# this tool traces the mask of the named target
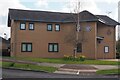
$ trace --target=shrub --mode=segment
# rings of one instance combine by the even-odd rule
[[[10,67],[13,67],[15,63],[12,63],[11,62]]]
[[[81,55],[80,57],[79,55],[79,60],[81,61],[85,61],[86,57],[85,59],[85,56]]]
[[[120,53],[118,51],[116,54],[116,58],[119,59],[120,59]]]
[[[66,55],[65,54],[63,59],[66,60],[70,59],[68,58],[70,57]]]
[[[70,56],[64,55],[64,60],[68,60],[75,61],[84,61],[85,60],[85,56],[82,56],[82,55],[78,57],[75,58],[74,56]]]

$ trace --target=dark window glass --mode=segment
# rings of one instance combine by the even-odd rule
[[[49,43],[48,46],[48,51],[51,52],[58,52],[58,43]]]
[[[47,24],[47,31],[52,31],[52,24]]]
[[[77,45],[77,52],[82,52],[82,45],[83,44],[79,43]]]
[[[23,52],[32,52],[32,43],[22,43],[21,50]]]

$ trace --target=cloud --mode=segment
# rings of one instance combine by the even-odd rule
[[[38,7],[43,8],[47,8],[48,6],[48,0],[38,0],[36,4],[34,4]]]
[[[26,7],[25,6],[21,4],[19,0],[3,0],[1,1],[0,2],[0,11],[2,11],[2,13],[0,13],[0,15],[5,16],[8,14],[8,8],[14,8],[18,9],[16,8],[22,9],[26,9]]]
[[[7,27],[7,22],[8,10],[9,8],[20,9],[30,9],[28,8],[27,8],[23,5],[21,4],[19,0],[1,0],[0,3],[0,12],[1,10],[0,17],[0,36],[2,36],[3,38],[5,32],[8,36],[9,38],[10,36],[10,28]]]
[[[4,33],[8,34],[7,35],[7,38],[11,37],[10,36],[10,28],[6,27],[6,25],[0,25],[0,36],[4,37]]]
[[[83,10],[87,10],[94,14],[98,14],[102,13],[101,9],[99,7],[98,9],[97,3],[91,0],[92,1],[86,1],[84,0],[82,3],[84,4],[80,6],[82,6],[81,10],[82,9]]]
[[[63,11],[68,12],[77,12],[75,10],[77,9],[76,6],[78,3],[78,1],[80,1],[80,11],[87,10],[91,12],[91,13],[98,14],[102,13],[101,9],[99,8],[98,7],[96,2],[91,0],[92,1],[86,0],[88,1],[84,0],[80,0],[82,1],[78,0],[68,0],[67,4],[63,6],[61,10],[59,11],[65,12]]]
[[[111,4],[112,3],[116,3],[120,0],[92,0],[92,1],[97,2],[103,3],[102,2]],[[91,0],[85,0],[86,2],[90,2]]]

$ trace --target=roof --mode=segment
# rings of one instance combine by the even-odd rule
[[[65,23],[72,22],[76,22],[77,18],[77,14],[73,13],[68,13],[54,12],[44,11],[28,10],[13,9],[9,9],[8,18],[8,26],[10,26],[12,18],[14,20],[30,21],[34,21],[45,22],[58,22]],[[99,17],[97,14],[97,16],[85,10],[85,11],[80,12],[79,16],[80,22],[87,21],[99,21],[99,19],[105,20],[106,22],[105,24],[109,25],[110,22],[110,25],[118,25],[119,23],[110,18],[106,16],[99,15]]]
[[[120,23],[119,23],[116,21],[105,15],[95,15],[100,19],[98,20],[104,21],[102,22],[108,25],[120,25]]]

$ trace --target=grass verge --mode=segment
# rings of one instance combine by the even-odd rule
[[[108,70],[99,70],[95,73],[100,74],[120,74],[120,69],[112,69]]]
[[[30,70],[38,71],[42,71],[51,73],[57,70],[58,69],[54,67],[42,66],[35,65],[29,64],[18,63],[10,62],[2,62],[2,67],[5,68],[12,68],[10,67],[17,69]]]
[[[11,67],[15,64],[13,62],[2,62],[2,67]]]
[[[2,67],[2,62],[0,60],[0,67]]]
[[[21,57],[23,58],[18,57],[20,58],[16,57],[8,57],[6,58],[10,58],[18,60],[32,61],[35,62],[44,62],[53,63],[66,64],[89,64],[102,65],[119,65],[120,63],[120,62],[114,61],[107,61],[95,60],[91,60],[79,61],[65,60],[62,58],[30,58],[26,57],[28,58],[24,57],[25,58]]]

